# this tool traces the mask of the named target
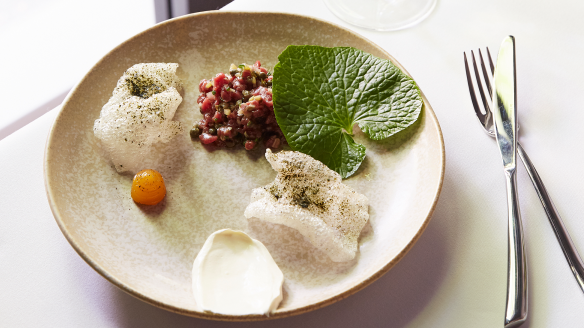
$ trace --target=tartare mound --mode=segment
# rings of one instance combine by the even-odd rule
[[[100,145],[120,173],[128,171],[135,173],[143,169],[142,165],[149,155],[152,146],[157,143],[166,143],[183,130],[179,121],[171,121],[182,99],[178,91],[180,86],[176,71],[178,64],[174,63],[142,63],[133,66],[127,70],[119,80],[111,98],[103,107],[99,117],[94,124],[94,134],[100,141]]]
[[[193,139],[199,138],[203,144],[212,144],[219,147],[232,147],[238,144],[243,144],[247,150],[253,149],[262,139],[266,147],[273,148],[278,148],[286,141],[275,117],[272,99],[272,82],[273,76],[258,61],[252,65],[242,64],[238,66],[231,64],[229,74],[219,73],[213,78],[209,80],[205,79],[201,80],[199,86],[200,95],[197,100],[203,118],[194,124],[190,134]]]
[[[329,256],[334,262],[342,262],[352,260],[355,256],[358,247],[358,238],[369,217],[368,210],[369,200],[363,195],[358,193],[342,183],[341,176],[310,156],[299,152],[291,151],[282,151],[276,154],[267,148],[266,158],[277,173],[275,181],[261,188],[253,189],[250,203],[245,211],[246,218],[254,217],[268,222],[286,225],[297,230],[308,239],[311,243]]]

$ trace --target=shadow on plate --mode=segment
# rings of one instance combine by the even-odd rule
[[[382,322],[393,328],[407,327],[428,304],[443,280],[448,265],[444,240],[445,236],[444,227],[440,225],[440,218],[436,217],[407,256],[391,270],[371,286],[352,296],[327,307],[304,314],[282,319],[257,322],[246,322],[238,323],[211,321],[183,316],[154,307],[135,298],[108,284],[113,302],[108,302],[105,311],[115,314],[116,326],[151,328],[163,326],[182,327],[191,327],[224,328],[236,326],[243,328],[277,328],[316,327],[328,328],[351,327],[377,327]]]

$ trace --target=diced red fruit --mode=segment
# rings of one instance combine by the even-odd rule
[[[247,140],[245,143],[245,149],[247,150],[251,150],[255,147],[256,143],[254,140]]]
[[[258,119],[256,118],[260,118],[266,116],[263,105],[261,108],[255,110],[252,114],[253,118]]]
[[[199,135],[199,138],[203,144],[210,144],[216,141],[217,141],[218,137],[217,136],[206,133],[201,133],[203,134]]]
[[[272,96],[271,90],[270,92],[268,88],[261,86],[254,90],[253,95],[256,96],[258,95],[262,97],[262,100],[266,106],[273,107]]]
[[[267,140],[265,144],[267,148],[277,148],[279,147],[281,142],[279,138],[277,136],[273,135]]]
[[[261,64],[259,60],[255,62],[254,66],[259,67],[261,67]]]
[[[210,98],[205,98],[200,106],[200,109],[201,113],[205,114],[206,113],[211,113],[215,110],[213,107],[212,102],[208,99]]]
[[[227,90],[226,91],[225,88],[221,91],[221,98],[226,102],[230,102],[231,100],[231,92]]]
[[[213,114],[207,113],[205,115],[204,113],[204,118],[200,121],[199,126],[199,127],[204,129],[204,133],[205,132],[212,126],[210,125],[214,125],[214,123],[212,120]]]
[[[228,83],[228,82],[224,73],[218,73],[213,80],[213,89],[216,93],[216,94],[220,93],[221,90],[224,84]]]
[[[223,123],[223,114],[222,114],[219,112],[215,112],[214,116],[213,117],[213,121],[216,123]]]
[[[204,79],[199,83],[199,89],[201,93],[206,93],[212,91],[214,85],[210,84],[211,81]]]
[[[215,77],[213,82],[219,84],[223,85],[225,81],[226,75],[223,73],[217,73]]]
[[[231,110],[231,113],[226,117],[231,121],[229,122],[233,121],[233,124],[231,125],[236,125],[236,120],[238,115],[238,111],[236,108],[235,110]]]
[[[222,137],[230,138],[234,137],[236,133],[235,129],[229,126],[221,126],[217,131],[217,136],[221,139],[225,139]]]
[[[246,84],[242,78],[240,79],[235,79],[233,82],[233,88],[238,91],[241,92],[245,90],[246,90]]]
[[[232,101],[236,101],[242,99],[243,97],[241,92],[237,91],[232,91],[231,93],[231,97]]]

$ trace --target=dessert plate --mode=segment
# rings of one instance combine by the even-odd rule
[[[251,190],[273,181],[275,174],[264,157],[265,148],[260,147],[248,152],[242,147],[227,149],[210,148],[190,139],[188,130],[201,116],[196,102],[199,81],[229,70],[230,64],[251,63],[260,60],[263,66],[271,69],[277,62],[277,56],[289,45],[351,46],[389,60],[405,71],[399,63],[380,47],[351,31],[327,22],[304,16],[278,13],[228,12],[206,12],[182,17],[159,24],[127,40],[102,58],[69,94],[50,132],[45,152],[44,173],[47,194],[55,219],[66,238],[83,259],[99,273],[119,288],[148,303],[181,314],[209,319],[239,321],[268,319],[259,315],[229,316],[203,312],[194,301],[191,288],[191,272],[194,259],[208,236],[216,230],[227,228],[241,230],[263,242],[284,274],[284,300],[270,319],[284,317],[310,311],[330,304],[360,290],[384,274],[406,254],[427,226],[439,196],[444,174],[444,143],[437,119],[425,96],[423,112],[418,123],[388,141],[371,141],[357,129],[354,140],[367,146],[366,158],[359,170],[344,182],[370,199],[370,220],[360,235],[360,250],[353,262],[333,263],[293,229],[244,218],[243,212],[250,200]],[[102,107],[108,100],[120,76],[132,65],[146,62],[172,62],[180,64],[177,73],[183,84],[183,100],[174,119],[180,121],[185,129],[169,143],[153,152],[149,166],[156,166],[165,179],[168,194],[163,202],[152,207],[136,205],[130,197],[131,175],[120,175],[102,155],[92,129]]]

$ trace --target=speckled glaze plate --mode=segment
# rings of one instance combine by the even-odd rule
[[[253,189],[273,181],[275,174],[263,156],[265,149],[260,147],[248,152],[241,147],[229,150],[207,148],[189,138],[188,129],[201,117],[196,102],[199,80],[227,71],[231,63],[262,61],[263,66],[271,68],[276,64],[278,54],[290,44],[312,44],[326,46],[351,46],[390,60],[405,71],[397,61],[377,45],[344,28],[309,17],[278,13],[227,12],[205,12],[170,20],[138,34],[113,50],[97,63],[67,97],[50,133],[46,148],[44,169],[47,194],[55,219],[66,238],[83,259],[110,282],[132,295],[154,305],[178,313],[207,319],[241,321],[267,319],[266,315],[226,316],[201,311],[193,299],[191,288],[191,272],[194,259],[208,236],[216,230],[227,228],[243,230],[264,243],[285,275],[283,303],[270,318],[280,318],[313,310],[333,303],[363,288],[384,274],[407,253],[428,224],[441,190],[444,170],[444,145],[438,121],[425,96],[423,113],[418,123],[389,141],[377,142],[369,140],[358,130],[355,139],[367,147],[366,159],[356,174],[344,182],[370,199],[370,220],[362,232],[359,242],[360,251],[354,260],[346,263],[334,263],[291,228],[245,219],[243,215]],[[174,117],[185,126],[184,132],[152,154],[151,163],[145,165],[160,171],[166,180],[167,196],[163,202],[153,207],[135,205],[130,196],[132,175],[120,175],[101,154],[92,131],[93,124],[124,71],[134,64],[143,62],[174,62],[180,65],[177,73],[183,83],[183,101]]]

